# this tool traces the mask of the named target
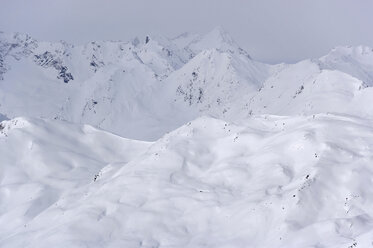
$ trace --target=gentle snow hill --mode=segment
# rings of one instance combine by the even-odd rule
[[[73,189],[79,188],[83,185],[91,183],[101,169],[111,163],[124,163],[131,160],[143,152],[149,147],[150,143],[125,139],[115,135],[99,130],[87,125],[76,125],[65,122],[25,118],[18,118],[0,122],[0,247],[6,247],[3,240],[23,230],[30,221],[34,220],[37,216],[50,207],[71,193]]]
[[[133,143],[88,127],[79,127],[58,122],[18,119],[5,122],[5,132],[0,139],[1,159],[9,160],[1,186],[1,247],[123,247],[281,247],[285,248],[312,247],[370,247],[373,241],[373,167],[373,120],[343,115],[319,114],[314,116],[293,117],[259,116],[234,124],[221,120],[205,117],[197,119],[166,135],[146,149],[150,144],[136,142],[137,147],[130,156],[124,155]],[[108,143],[115,141],[116,145],[107,146],[102,136],[99,141],[89,137],[92,133],[109,138]],[[110,160],[114,162],[124,160],[124,163],[101,167]],[[108,154],[107,147],[120,149],[124,152],[112,151]],[[98,168],[102,168],[95,181],[93,176]],[[75,174],[68,182],[64,176],[71,173]],[[74,178],[78,178],[80,183],[75,183]],[[87,154],[93,158],[87,160]]]

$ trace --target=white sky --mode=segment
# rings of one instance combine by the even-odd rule
[[[8,32],[25,32],[40,40],[64,40],[74,43],[81,43],[93,40],[130,40],[136,36],[143,37],[147,34],[156,33],[168,36],[175,36],[186,31],[200,33],[205,33],[220,24],[254,59],[270,63],[283,62],[292,62],[307,58],[318,57],[325,54],[332,48],[338,45],[367,45],[373,47],[373,0],[131,0],[0,0],[0,30]]]

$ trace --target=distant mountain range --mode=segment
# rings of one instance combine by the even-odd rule
[[[324,112],[372,114],[371,108],[367,106],[372,98],[373,72],[373,50],[368,47],[338,47],[322,58],[315,60],[307,60],[294,64],[268,65],[254,61],[229,35],[219,27],[204,35],[184,34],[172,39],[160,36],[148,36],[128,42],[114,41],[93,42],[80,46],[76,46],[63,42],[54,43],[38,41],[25,34],[10,34],[0,33],[0,113],[10,118],[24,116],[60,119],[76,123],[86,123],[129,138],[154,140],[188,121],[204,115],[230,120],[241,119],[253,114],[279,114],[291,115],[323,113]]]

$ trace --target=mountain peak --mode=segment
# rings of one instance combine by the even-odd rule
[[[243,55],[250,58],[247,52],[242,49],[233,39],[221,26],[217,26],[212,30],[205,35],[199,36],[191,42],[187,47],[196,54],[204,50],[211,49],[216,49],[223,52],[234,53]]]
[[[230,35],[220,26],[216,26],[216,27],[209,32],[208,32],[206,36],[207,36],[219,39],[219,40],[224,41],[230,43],[234,43],[234,42]]]

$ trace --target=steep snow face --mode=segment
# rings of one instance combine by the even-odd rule
[[[59,121],[23,118],[18,118],[0,122],[0,229],[0,246],[4,246],[3,240],[27,228],[29,222],[37,219],[40,214],[54,206],[58,206],[58,202],[78,188],[91,183],[101,175],[100,170],[105,167],[116,166],[117,162],[126,163],[143,152],[149,147],[150,143],[128,140],[86,125],[75,125]]]
[[[62,135],[56,139],[51,139],[51,128],[55,129],[56,122],[14,120],[5,123],[14,127],[0,138],[2,159],[11,156],[12,166],[7,166],[6,176],[2,177],[2,213],[9,213],[1,217],[1,242],[4,247],[234,247],[367,247],[371,245],[373,232],[372,192],[373,120],[341,115],[320,114],[315,116],[297,117],[280,117],[270,116],[256,117],[234,124],[211,118],[200,118],[165,136],[141,154],[135,151],[132,156],[118,158],[124,153],[111,151],[108,157],[104,137],[117,144],[109,147],[129,151],[120,147],[134,147],[125,140],[85,127],[74,127],[71,138]],[[74,172],[80,184],[61,193],[60,186],[72,183],[62,180],[66,174]],[[108,162],[124,160],[130,162],[106,166],[94,177],[101,165],[100,161]],[[18,146],[13,155],[7,153],[12,144]],[[77,169],[88,164],[94,164],[88,171]],[[136,143],[140,152],[148,144]],[[102,135],[98,144],[91,135]],[[61,145],[59,153],[53,154],[54,148]],[[62,151],[69,153],[60,160]],[[65,124],[57,122],[60,128],[66,128]],[[43,147],[49,154],[38,152]],[[84,154],[91,154],[89,161]],[[50,139],[60,144],[51,144]]]
[[[170,88],[164,91],[169,92],[170,98],[177,104],[184,107],[183,112],[188,112],[188,109],[220,118],[227,118],[231,119],[239,116],[245,109],[245,103],[253,93],[255,93],[269,73],[269,67],[265,65],[255,62],[243,56],[239,56],[226,52],[222,52],[216,49],[206,50],[200,53],[188,62],[184,67],[170,75],[165,83]]]
[[[191,59],[181,68],[171,73],[165,81],[165,87],[162,91],[167,93],[167,99],[181,111],[184,117],[187,116],[186,121],[201,115],[209,115],[218,118],[229,120],[241,119],[248,115],[248,104],[249,100],[262,85],[265,80],[272,72],[274,68],[268,65],[253,61],[247,53],[237,45],[229,35],[222,28],[217,27],[206,35],[202,36],[185,33],[173,39],[172,42],[177,46],[187,51],[191,52]]]
[[[157,77],[161,80],[165,78],[172,72],[177,69],[181,68],[191,57],[190,53],[185,50],[179,48],[168,39],[162,36],[156,35],[158,36],[146,36],[144,46],[140,48],[137,54],[143,63],[147,65],[156,73]]]
[[[343,72],[347,73],[361,80],[366,84],[373,87],[373,49],[369,47],[365,46],[358,46],[356,47],[338,47],[334,49],[327,55],[321,58],[320,59],[320,65],[324,68],[334,70],[339,70]]]

